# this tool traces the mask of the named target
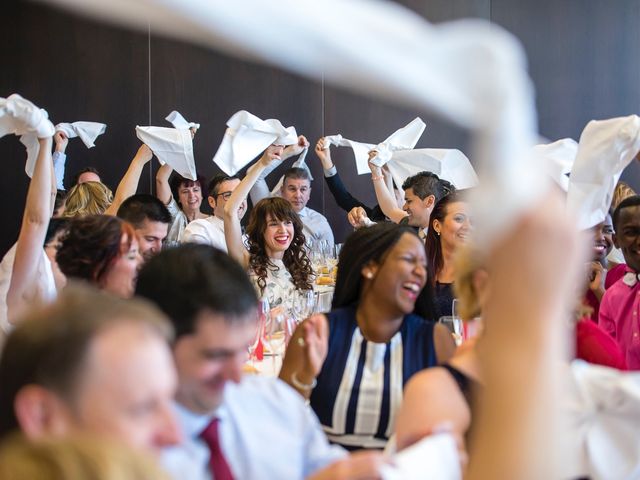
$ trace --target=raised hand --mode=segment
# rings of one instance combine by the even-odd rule
[[[55,143],[55,151],[58,152],[64,153],[65,152],[68,145],[68,139],[67,135],[63,132],[62,131],[58,131],[54,134],[53,138]]]
[[[303,150],[309,146],[309,143],[305,136],[299,135],[297,144],[291,145],[284,148],[283,156],[283,160],[292,156],[299,155]]]
[[[366,211],[361,207],[355,207],[348,212],[347,218],[350,224],[356,229],[368,226],[373,223],[368,217]]]

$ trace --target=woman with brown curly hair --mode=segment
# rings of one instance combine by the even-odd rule
[[[102,289],[120,297],[127,298],[133,295],[136,277],[141,260],[138,250],[138,243],[134,229],[132,225],[116,217],[104,215],[88,215],[73,219],[66,234],[63,238],[56,257],[59,268],[66,277],[84,280]]]
[[[247,250],[243,244],[240,222],[237,212],[262,171],[274,161],[278,161],[285,147],[278,145],[271,145],[264,153],[255,168],[250,169],[246,176],[235,189],[225,206],[224,225],[225,237],[229,254],[248,269],[259,294],[267,298],[272,308],[288,301],[294,290],[307,290],[312,288],[312,269],[305,250],[305,239],[302,222],[289,202],[281,198],[269,198],[259,201],[251,212],[247,229]]]

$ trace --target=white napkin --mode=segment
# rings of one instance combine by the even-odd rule
[[[60,123],[55,126],[56,132],[61,131],[69,138],[74,138],[79,137],[87,148],[93,148],[96,138],[106,132],[106,124],[94,122],[82,121],[77,121],[72,123]]]
[[[567,462],[567,479],[585,475],[594,480],[619,480],[640,478],[640,372],[624,372],[614,369],[590,364],[576,359],[572,364],[567,380],[570,394],[566,396],[562,406],[568,421],[569,434],[566,439],[572,442],[571,451],[576,462]]]
[[[309,147],[305,147],[301,153],[296,161],[292,165],[292,169],[293,167],[304,168],[308,173],[311,182],[314,179],[309,168],[305,161],[308,151]],[[278,195],[280,191],[284,181],[284,175],[282,175],[279,180],[275,187],[271,190],[271,195],[274,196]]]
[[[368,166],[368,152],[376,147],[375,145],[366,143],[358,142],[343,138],[341,134],[324,137],[324,149],[328,149],[331,145],[347,147],[351,147],[354,153],[358,175],[370,173],[370,170]]]
[[[392,457],[393,465],[383,465],[381,474],[383,480],[462,480],[462,473],[460,467],[460,460],[455,440],[450,434],[438,434],[426,437],[415,444],[403,450]]]
[[[52,137],[55,132],[54,126],[49,120],[47,111],[39,108],[29,101],[17,94],[13,94],[6,98],[0,98],[0,137],[10,134],[14,134],[20,136],[20,141],[27,148],[27,160],[25,169],[28,176],[32,176],[37,156],[39,152],[39,147],[38,138]]]
[[[398,151],[394,152],[391,160],[386,164],[398,189],[408,177],[423,171],[429,171],[450,182],[458,189],[464,189],[477,186],[478,178],[469,160],[461,151],[454,149],[418,149]]]
[[[159,160],[161,164],[168,164],[178,173],[184,177],[195,181],[197,177],[194,158],[192,138],[189,130],[185,129],[145,126],[146,127],[136,126],[136,134],[138,138],[150,148]]]
[[[421,119],[417,117],[407,125],[401,128],[392,134],[380,144],[376,145],[345,139],[340,135],[333,135],[325,137],[324,145],[324,149],[328,149],[331,145],[352,147],[354,153],[357,169],[359,175],[370,173],[370,169],[368,166],[368,157],[369,151],[375,149],[379,153],[372,159],[372,163],[380,167],[387,163],[391,159],[394,152],[413,149],[424,131],[426,126]]]
[[[542,167],[561,188],[566,193],[569,188],[569,178],[568,174],[570,173],[575,161],[578,148],[577,142],[570,138],[566,138],[547,144],[540,144],[533,147],[535,159],[542,162]]]
[[[571,173],[567,200],[569,208],[577,215],[580,229],[588,229],[604,221],[610,207],[614,190],[623,170],[633,159],[640,149],[640,117],[632,115],[630,116],[589,122],[581,134],[576,160]]]
[[[235,113],[227,122],[227,128],[220,146],[213,158],[213,162],[217,164],[227,175],[234,175],[272,144],[291,145],[298,142],[298,137],[294,126],[286,128],[276,119],[263,120],[244,110]]]
[[[172,124],[174,128],[181,129],[193,129],[197,130],[201,127],[199,123],[189,122],[177,111],[172,111],[165,119]]]

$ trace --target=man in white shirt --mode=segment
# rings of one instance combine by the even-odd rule
[[[182,237],[182,242],[200,243],[210,245],[227,252],[227,247],[225,239],[223,217],[225,204],[240,181],[237,177],[221,174],[217,174],[210,180],[208,188],[208,202],[213,211],[213,215],[203,219],[198,219],[194,220],[187,225]],[[244,201],[238,211],[238,218],[242,219],[246,211],[246,201]]]
[[[175,408],[185,437],[180,444],[166,449],[162,457],[164,467],[176,479],[202,480],[255,479],[330,479],[353,478],[356,470],[364,478],[377,478],[382,459],[379,453],[369,452],[349,456],[340,448],[329,444],[314,413],[305,404],[302,396],[278,379],[256,376],[243,376],[243,367],[248,358],[247,347],[255,343],[257,330],[257,297],[250,280],[241,266],[225,253],[205,245],[184,244],[176,248],[163,251],[144,266],[139,274],[136,293],[156,303],[172,319],[177,336],[172,348],[179,377]]]

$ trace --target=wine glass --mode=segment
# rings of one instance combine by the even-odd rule
[[[258,323],[255,334],[248,348],[251,364],[254,365],[256,359],[262,361],[264,353],[263,346],[263,341],[265,334],[265,329],[267,324],[271,322],[269,321],[270,315],[270,308],[268,299],[264,297],[260,299],[258,306]]]

